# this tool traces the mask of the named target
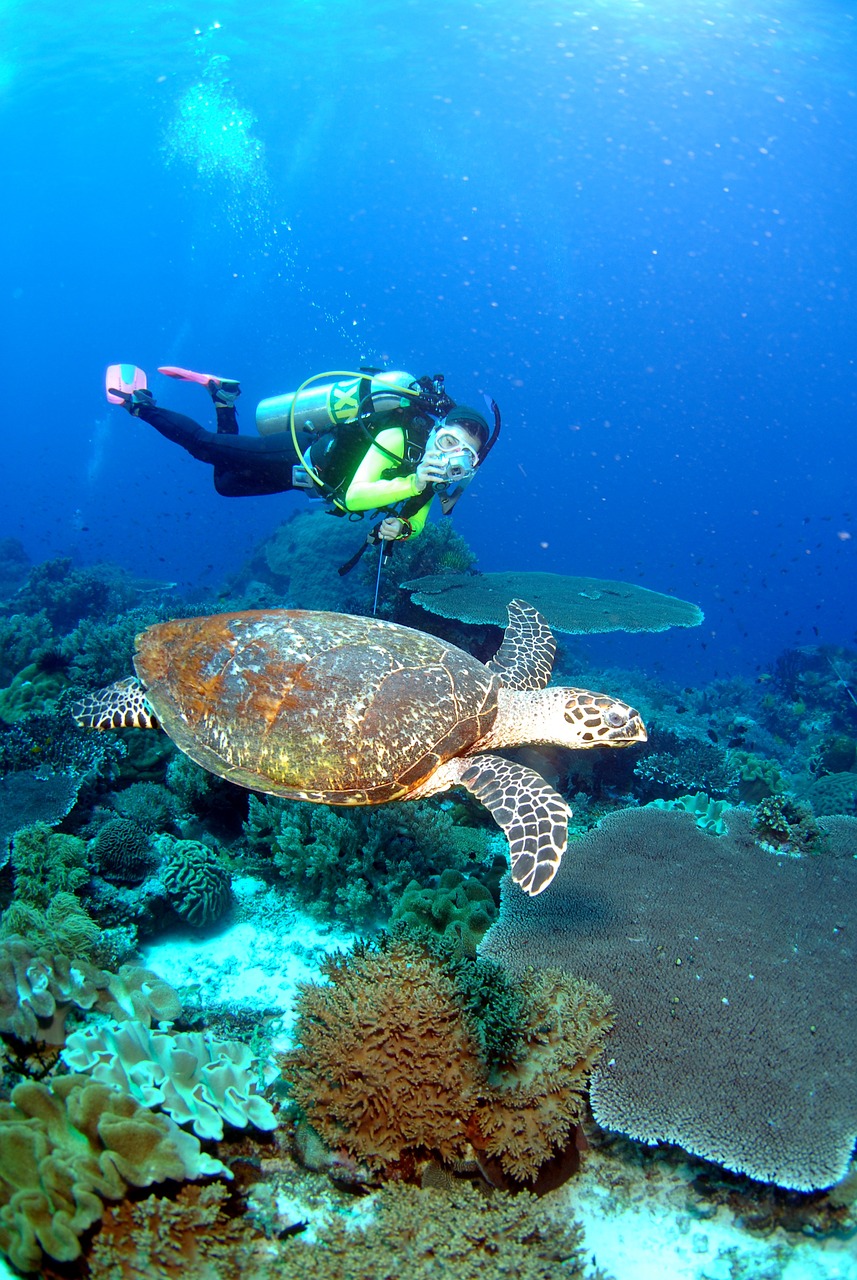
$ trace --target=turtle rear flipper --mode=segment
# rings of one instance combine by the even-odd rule
[[[567,832],[570,809],[560,795],[535,771],[496,755],[482,754],[447,762],[447,771],[458,766],[456,780],[486,807],[509,841],[512,879],[531,897],[541,893],[552,881],[567,845]]]
[[[80,727],[101,730],[125,728],[159,729],[161,724],[147,701],[143,687],[134,677],[128,677],[87,695],[72,705],[72,716]]]

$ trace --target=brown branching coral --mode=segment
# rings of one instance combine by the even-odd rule
[[[582,1115],[585,1084],[609,1023],[607,997],[595,987],[556,972],[524,975],[519,984],[526,1013],[519,1031],[524,1048],[515,1061],[488,1067],[480,1053],[478,1037],[452,973],[418,944],[399,937],[384,948],[335,957],[322,966],[330,986],[305,986],[301,991],[297,1032],[299,1047],[285,1057],[284,1072],[295,1099],[324,1141],[376,1176],[414,1178],[420,1162],[433,1158],[447,1165],[475,1154],[497,1162],[503,1177],[519,1182],[535,1179],[541,1167],[568,1144]]]

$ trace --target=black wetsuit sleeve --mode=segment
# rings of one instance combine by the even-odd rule
[[[136,415],[153,427],[165,438],[185,449],[193,458],[213,466],[215,490],[222,496],[260,496],[292,490],[292,469],[300,460],[295,452],[290,433],[285,432],[263,437],[211,432],[187,416],[156,406],[141,406]]]

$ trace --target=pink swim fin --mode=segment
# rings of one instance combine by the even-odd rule
[[[132,395],[135,391],[147,388],[147,376],[143,370],[132,364],[115,364],[108,367],[105,380],[105,389],[108,403],[120,405],[126,403],[128,396]]]
[[[196,383],[207,387],[213,383],[217,389],[224,383],[231,383],[231,380],[206,373],[201,373],[175,366],[158,367],[158,372],[173,378]]]

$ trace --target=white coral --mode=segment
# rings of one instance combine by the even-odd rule
[[[222,1139],[224,1121],[239,1129],[251,1124],[260,1129],[271,1130],[277,1125],[271,1105],[259,1094],[259,1078],[267,1085],[280,1073],[272,1063],[258,1064],[247,1045],[237,1041],[221,1041],[200,1032],[152,1031],[135,1019],[121,1023],[114,1021],[84,1028],[69,1035],[61,1055],[70,1070],[87,1073],[100,1082],[115,1084],[146,1106],[162,1108],[179,1124],[190,1123],[200,1139]]]

